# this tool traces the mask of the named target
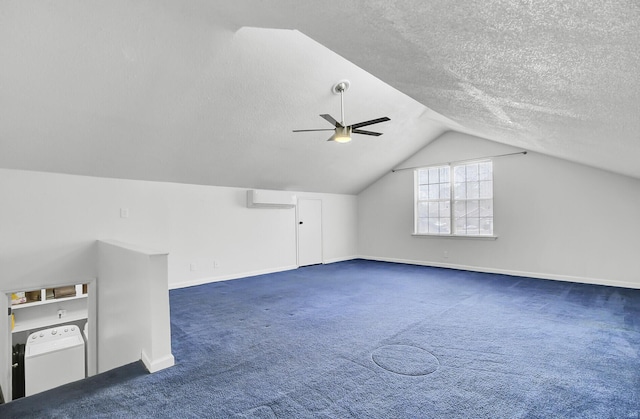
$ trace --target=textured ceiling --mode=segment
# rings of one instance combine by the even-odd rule
[[[640,178],[640,47],[640,4],[634,1],[433,1],[232,1],[41,1],[0,1],[0,167],[113,177],[231,186],[347,193],[357,193],[446,130],[454,130]],[[330,127],[317,115],[328,112],[339,119],[340,99],[330,91],[333,84],[342,78],[352,81],[345,98],[347,124],[388,115],[392,121],[371,127],[384,133],[381,137],[355,136],[351,144],[326,143],[330,133],[291,133],[292,129]]]

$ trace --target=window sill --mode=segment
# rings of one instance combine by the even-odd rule
[[[497,240],[498,236],[494,235],[489,236],[485,235],[448,235],[426,234],[419,234],[413,233],[412,236],[420,238],[434,238],[457,239],[461,239],[484,240]]]

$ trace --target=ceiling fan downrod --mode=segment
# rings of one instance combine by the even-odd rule
[[[344,108],[344,92],[348,87],[348,85],[344,82],[340,82],[335,86],[334,90],[338,91],[340,93],[341,101],[341,124],[345,127]]]

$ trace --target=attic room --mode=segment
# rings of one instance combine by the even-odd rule
[[[260,2],[164,1],[65,2],[1,0],[0,4],[0,285],[10,316],[0,324],[0,417],[180,416],[255,417],[636,417],[640,411],[640,164],[640,52],[640,6],[631,2],[528,2],[501,0],[455,4],[445,1]],[[65,323],[86,330],[83,378],[24,398],[13,397],[12,346]],[[85,313],[72,322],[64,320],[73,310],[54,298],[49,305],[54,321],[16,331],[15,319],[50,298],[48,291],[75,285]],[[39,294],[33,308],[14,306],[12,295],[24,291]],[[473,184],[481,185],[479,195],[459,197],[460,188]],[[251,205],[253,198],[274,197],[276,204]],[[349,129],[349,142],[337,141],[340,129]],[[489,166],[487,177],[468,174]],[[388,119],[358,128],[358,122]]]

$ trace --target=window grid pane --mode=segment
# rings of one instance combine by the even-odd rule
[[[491,161],[478,162],[448,166],[431,167],[417,170],[416,213],[415,228],[417,234],[462,235],[493,235],[493,177]]]
[[[450,170],[449,166],[441,166],[422,169],[418,170],[417,178],[418,182],[416,218],[416,234],[451,234],[450,185]]]
[[[459,165],[454,167],[455,181],[453,186],[455,223],[454,224],[454,234],[461,235],[493,235],[493,188],[492,161]]]

